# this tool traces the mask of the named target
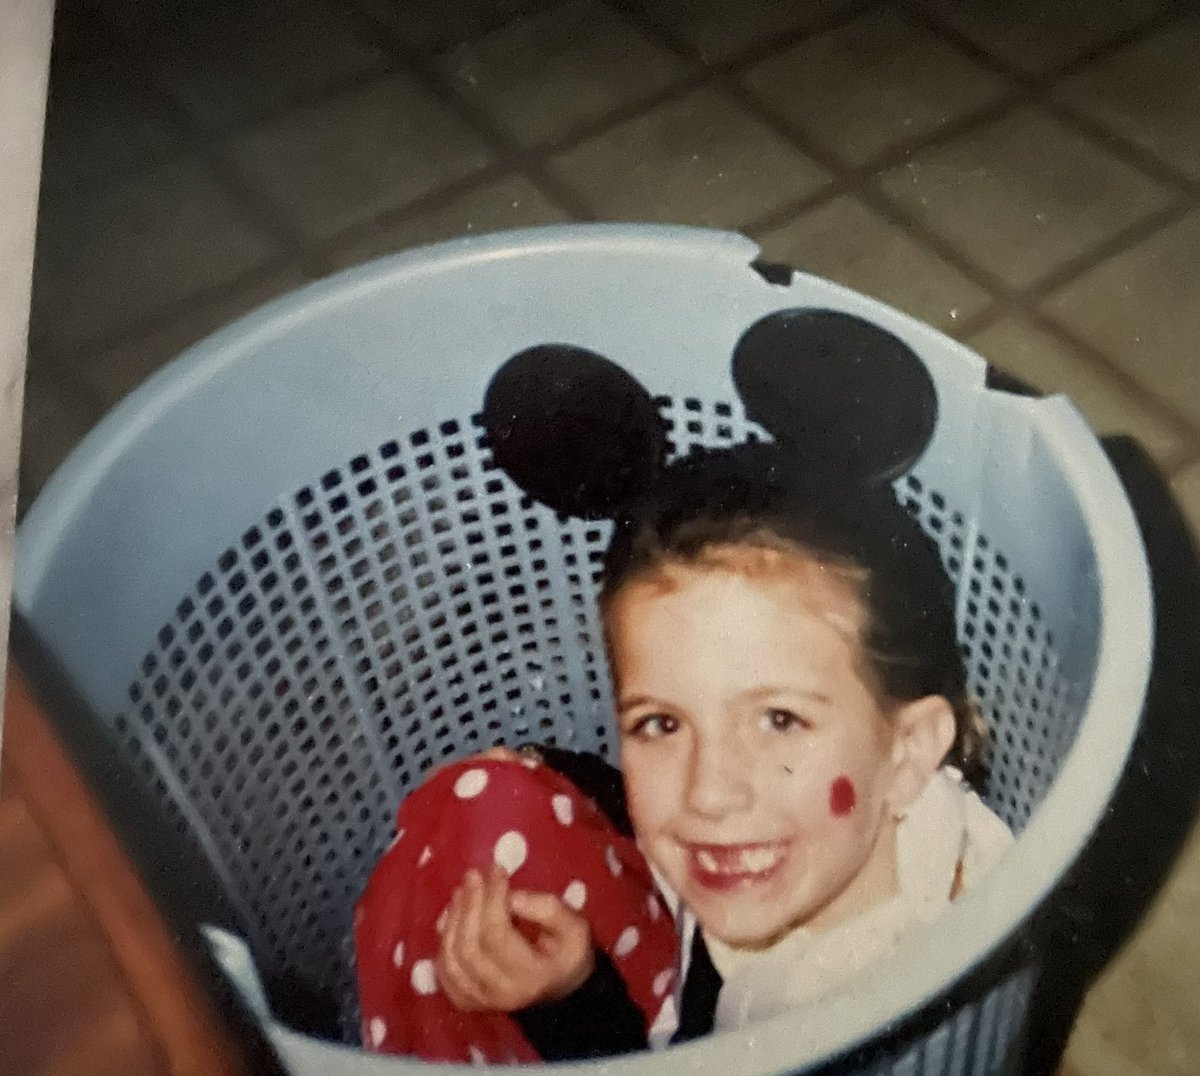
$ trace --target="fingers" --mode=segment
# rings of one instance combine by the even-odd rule
[[[551,894],[517,890],[511,893],[509,901],[510,912],[518,918],[532,923],[556,939],[569,932],[576,933],[580,924],[586,922],[565,905],[562,900]]]
[[[484,879],[476,870],[469,871],[448,906],[439,962],[446,979],[447,995],[456,1006],[465,1011],[511,1011],[513,997],[520,995],[522,979],[528,979],[530,971],[528,964],[533,952],[513,924],[508,912],[508,877],[496,868]]]
[[[510,896],[510,909],[513,914],[546,930],[554,930],[555,926],[560,924],[560,911],[566,909],[561,901],[552,894],[513,889]]]
[[[480,1011],[488,1008],[485,987],[462,957],[463,908],[465,904],[466,886],[460,886],[453,895],[446,909],[442,940],[436,966],[439,980],[447,996],[456,1007],[463,1011]]]
[[[503,962],[508,948],[508,935],[517,933],[513,928],[509,907],[509,877],[502,869],[494,868],[488,875],[483,888],[479,920],[481,949],[492,959]]]
[[[540,927],[536,953],[542,985],[541,996],[544,1000],[555,1000],[565,996],[583,984],[594,969],[594,952],[590,927],[586,919],[569,908],[555,895],[513,890],[509,903],[513,915]]]
[[[553,1000],[575,990],[591,972],[595,960],[589,923],[553,895],[511,889],[507,874],[494,868],[485,879],[476,871],[469,871],[447,907],[437,970],[447,996],[460,1010],[512,1012],[540,1000]],[[513,921],[514,916],[540,928],[536,946],[530,943]]]

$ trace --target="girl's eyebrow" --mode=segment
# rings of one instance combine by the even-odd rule
[[[774,697],[787,697],[802,698],[824,706],[832,706],[832,700],[828,695],[820,691],[794,687],[774,686],[766,686],[748,691],[742,696],[745,700],[753,702]],[[616,708],[618,713],[644,706],[668,706],[662,700],[650,695],[642,694],[636,694],[618,698]]]
[[[826,694],[814,689],[799,688],[794,686],[765,686],[746,693],[745,698],[750,701],[755,701],[772,697],[794,697],[803,698],[827,707],[832,704],[831,698]]]
[[[640,694],[618,698],[616,707],[618,712],[620,712],[645,705],[663,705],[661,701],[652,696]]]

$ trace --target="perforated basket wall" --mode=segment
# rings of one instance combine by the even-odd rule
[[[198,841],[239,906],[256,959],[268,975],[286,968],[344,999],[343,1022],[349,1037],[357,1033],[350,941],[352,907],[389,836],[399,800],[438,762],[495,743],[537,739],[608,754],[614,746],[608,680],[593,599],[608,527],[561,520],[526,499],[490,463],[475,417],[459,414],[429,428],[407,430],[351,459],[339,460],[284,502],[264,507],[261,519],[219,552],[152,641],[114,728],[144,778],[176,822],[182,839]],[[1081,702],[1060,670],[1053,641],[1015,563],[916,473],[899,482],[898,493],[937,541],[959,589],[960,634],[974,689],[994,731],[989,801],[1019,829],[1047,787],[1078,726]],[[661,398],[676,452],[758,436],[736,406],[724,400]]]

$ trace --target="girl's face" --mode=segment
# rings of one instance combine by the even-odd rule
[[[607,625],[618,703],[623,768],[631,817],[644,852],[712,936],[735,946],[764,946],[795,926],[829,927],[895,893],[894,809],[911,797],[902,736],[861,675],[858,636],[863,611],[850,586],[809,560],[796,557],[785,572],[756,573],[677,566],[626,585],[609,605]]]

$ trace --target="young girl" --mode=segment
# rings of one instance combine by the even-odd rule
[[[604,566],[600,603],[616,699],[626,806],[636,843],[659,883],[682,936],[677,989],[665,997],[666,974],[652,982],[648,1001],[638,973],[620,966],[583,911],[544,893],[541,944],[526,946],[529,895],[511,892],[502,873],[467,880],[445,905],[436,979],[458,1010],[513,1013],[533,1051],[543,1057],[590,1056],[747,1024],[833,991],[976,883],[1012,841],[1007,829],[967,786],[963,773],[977,774],[984,732],[968,693],[954,629],[951,587],[933,543],[897,503],[886,481],[920,452],[928,435],[878,437],[881,451],[837,456],[838,467],[813,466],[823,453],[789,439],[697,453],[667,465],[657,457],[628,469],[627,491],[614,497],[611,470],[603,475],[602,500],[618,521]],[[907,352],[894,338],[845,315],[820,314],[798,319],[811,353],[875,357],[863,383],[896,386],[877,366]],[[589,475],[541,445],[536,462],[513,450],[513,427],[491,421],[496,458],[522,486],[552,506],[563,507],[559,481],[577,505]],[[751,415],[780,410],[776,356],[755,360],[751,330],[735,354],[735,375]],[[628,465],[629,378],[620,375],[622,458]],[[568,772],[579,763],[560,752],[545,752],[545,763]],[[593,779],[576,768],[571,778],[585,789]],[[840,384],[837,399],[863,400]],[[564,477],[546,477],[549,457]],[[597,369],[582,379],[594,394]],[[805,428],[792,412],[785,428]]]

